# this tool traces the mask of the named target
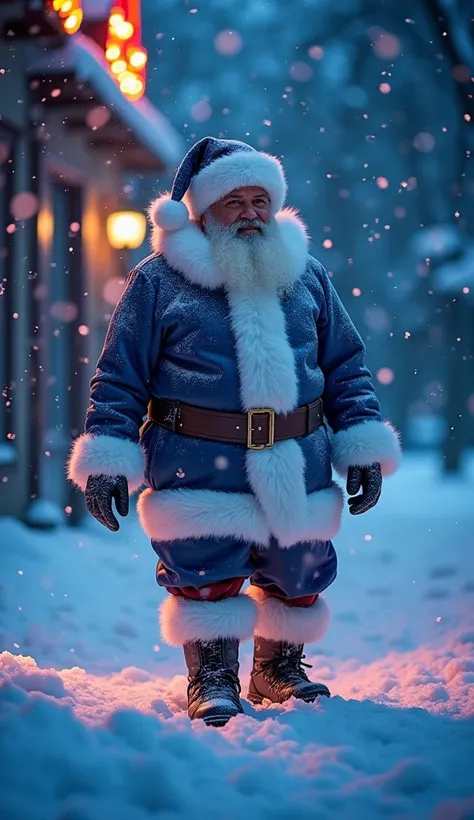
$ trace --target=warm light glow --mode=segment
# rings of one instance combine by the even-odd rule
[[[111,8],[108,21],[108,33],[105,50],[105,55],[110,65],[111,73],[114,77],[122,93],[131,101],[135,102],[144,95],[146,83],[146,67],[148,59],[147,50],[141,45],[141,32],[140,5],[139,0],[129,0],[125,2],[116,0],[117,5]],[[71,0],[75,5],[79,0]]]
[[[131,67],[138,69],[142,69],[146,64],[148,59],[146,49],[139,47],[132,47],[127,50],[127,56]]]
[[[115,27],[125,20],[125,16],[124,11],[119,8],[114,8],[111,12],[109,19],[109,24],[111,27]]]
[[[124,95],[132,99],[139,99],[143,92],[144,88],[144,83],[139,77],[132,72],[125,71],[119,78],[120,84],[120,89]]]
[[[134,32],[134,28],[132,24],[128,21],[124,20],[117,24],[112,27],[114,35],[121,40],[125,41],[131,38]]]
[[[50,4],[49,4],[61,19],[64,32],[70,35],[78,31],[83,21],[83,12],[81,6],[81,0],[51,0]]]
[[[118,44],[113,43],[108,45],[105,53],[106,59],[110,62],[117,60],[121,54],[121,50]]]
[[[63,0],[60,5],[59,9],[58,9],[60,17],[67,17],[72,10],[73,10],[74,6],[73,0]]]
[[[39,211],[37,221],[37,232],[40,244],[43,248],[49,245],[52,241],[54,230],[54,221],[52,212],[45,207]]]
[[[64,28],[68,34],[73,34],[78,31],[81,25],[83,17],[83,13],[82,9],[78,9],[70,15],[64,22]]]
[[[118,75],[126,72],[127,66],[127,62],[123,59],[116,59],[111,65],[111,70],[113,74]]]
[[[118,211],[109,215],[106,226],[108,241],[113,248],[120,250],[138,248],[142,243],[145,237],[146,231],[146,220],[145,215],[137,211],[128,210],[126,211]]]

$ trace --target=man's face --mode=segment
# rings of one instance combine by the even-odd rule
[[[271,218],[271,206],[269,194],[262,188],[257,186],[237,188],[219,201],[211,206],[210,211],[213,217],[223,226],[231,226],[238,222],[249,222],[249,225],[243,225],[238,228],[237,234],[242,236],[261,233],[258,223],[270,224]],[[205,217],[203,217],[203,226],[205,229]]]

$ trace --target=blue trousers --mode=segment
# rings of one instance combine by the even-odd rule
[[[165,587],[183,588],[188,587],[200,588],[215,583],[237,578],[250,579],[256,585],[289,599],[320,593],[334,581],[337,573],[337,556],[331,541],[302,542],[288,549],[280,547],[276,539],[272,538],[267,550],[247,542],[230,538],[193,540],[182,539],[171,542],[152,541],[152,545],[159,558],[156,575],[158,584]]]

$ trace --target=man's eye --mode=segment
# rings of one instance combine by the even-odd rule
[[[240,206],[240,201],[236,200],[231,200],[226,203],[226,206],[231,207]]]
[[[269,205],[268,200],[262,198],[254,201],[254,205],[256,205],[259,207],[265,207]]]

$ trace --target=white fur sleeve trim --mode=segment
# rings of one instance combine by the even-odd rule
[[[340,431],[332,437],[332,462],[335,470],[340,476],[345,477],[350,466],[368,466],[377,462],[381,463],[382,475],[386,477],[394,473],[400,464],[401,458],[401,448],[398,433],[388,421],[384,422],[371,420]]]
[[[311,607],[298,607],[289,605],[277,598],[268,594],[262,589],[252,585],[245,593],[258,604],[258,616],[254,635],[270,640],[285,641],[298,644],[318,641],[322,639],[327,630],[330,617],[330,610],[324,599],[320,595]]]
[[[163,602],[160,609],[160,621],[161,631],[164,641],[172,646],[178,647],[187,642],[200,640],[207,641],[223,638],[235,638],[244,641],[252,636],[257,616],[257,608],[254,602],[246,595],[239,595],[219,601],[205,601],[191,600],[170,594]]]
[[[84,433],[75,440],[73,444],[67,466],[67,477],[77,485],[83,492],[86,488],[87,480],[90,475],[98,475],[103,474],[111,476],[123,475],[127,478],[130,493],[135,492],[144,482],[145,455],[140,445],[130,440],[106,435],[95,436],[90,434]]]

